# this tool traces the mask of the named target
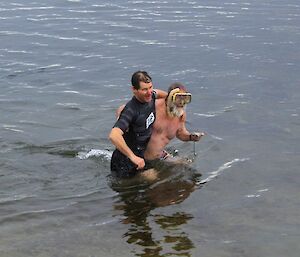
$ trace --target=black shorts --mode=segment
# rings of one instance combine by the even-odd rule
[[[140,171],[136,169],[136,165],[130,161],[130,159],[124,155],[118,150],[115,150],[112,155],[111,162],[111,170],[113,175],[117,177],[126,178],[132,177],[136,175],[136,174]]]

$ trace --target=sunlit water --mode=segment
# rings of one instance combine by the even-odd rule
[[[31,256],[96,256],[153,256],[252,257],[270,256],[275,257],[298,257],[300,236],[300,194],[299,187],[300,145],[299,108],[300,98],[300,4],[298,0],[208,1],[192,1],[188,0],[120,1],[73,0],[55,1],[3,0],[0,4],[0,251],[0,257]],[[148,70],[153,79],[155,87],[166,90],[169,84],[175,81],[184,82],[193,95],[192,103],[187,107],[187,128],[192,131],[204,131],[208,134],[195,145],[174,140],[169,146],[171,151],[178,150],[179,156],[192,160],[190,165],[161,171],[156,182],[148,183],[140,179],[117,181],[110,177],[109,163],[113,145],[106,139],[115,119],[114,113],[117,107],[131,98],[130,81],[131,74],[138,69]]]

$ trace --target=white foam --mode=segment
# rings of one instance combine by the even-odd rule
[[[218,116],[223,114],[234,110],[234,106],[225,106],[222,110],[214,111],[206,113],[194,113],[194,115],[205,117],[209,118]]]
[[[217,114],[207,113],[209,114],[198,113],[194,113],[195,115],[205,117],[215,117],[216,115]]]
[[[95,149],[91,149],[90,151],[86,152],[79,152],[77,155],[78,158],[82,160],[87,159],[91,157],[102,157],[108,160],[110,160],[112,156],[112,152],[107,150]]]
[[[88,225],[93,227],[97,226],[100,226],[107,225],[107,224],[119,222],[119,219],[112,219],[105,221],[92,224]]]
[[[216,170],[217,171],[210,172],[208,177],[207,178],[200,181],[196,183],[197,185],[204,184],[210,181],[215,178],[223,171],[229,168],[231,168],[234,163],[243,162],[249,160],[249,158],[245,158],[241,159],[236,158],[229,162],[225,163]]]
[[[257,190],[255,194],[249,194],[244,197],[251,198],[257,198],[261,197],[261,193],[264,193],[269,191],[269,189],[267,188],[263,188],[265,189],[261,189]]]
[[[18,127],[14,125],[10,125],[4,124],[3,127],[5,130],[9,130],[10,131],[24,133],[24,130],[19,129]]]
[[[62,91],[65,93],[80,94],[80,92],[76,91],[68,90]]]
[[[253,194],[245,196],[248,198],[257,198],[261,196],[258,194],[255,195]]]
[[[267,188],[263,189],[261,189],[256,192],[266,192],[270,190]]]

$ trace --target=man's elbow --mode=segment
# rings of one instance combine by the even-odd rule
[[[112,142],[114,142],[115,134],[114,127],[110,132],[108,136],[108,139]]]
[[[108,136],[108,138],[111,142],[112,140],[112,132],[110,132]]]
[[[115,143],[116,142],[119,135],[123,136],[122,135],[121,131],[120,129],[115,127],[116,128],[113,128],[109,134],[108,139],[113,143]]]

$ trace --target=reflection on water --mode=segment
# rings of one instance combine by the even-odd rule
[[[146,182],[140,178],[119,180],[111,179],[111,188],[119,193],[119,199],[113,207],[117,210],[121,210],[124,217],[122,223],[129,225],[128,230],[123,236],[129,245],[137,246],[134,251],[135,256],[141,256],[145,257],[156,256],[168,256],[172,255],[191,256],[191,250],[194,246],[193,242],[183,230],[182,225],[187,223],[193,216],[186,212],[175,212],[171,215],[159,214],[151,214],[151,211],[157,208],[179,203],[185,200],[197,187],[197,183],[198,179],[201,175],[191,168],[185,165],[178,165],[174,166],[168,166],[159,171],[158,179],[153,183]],[[168,250],[163,248],[169,246]]]

